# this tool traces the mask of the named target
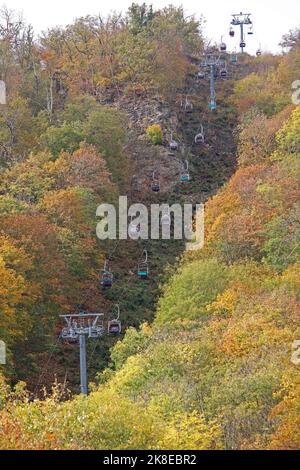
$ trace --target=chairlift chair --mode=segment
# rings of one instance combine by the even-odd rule
[[[89,338],[99,338],[103,333],[103,329],[100,327],[92,327],[92,325],[89,329]]]
[[[187,113],[188,114],[193,112],[193,104],[189,101],[187,97],[186,96],[185,106],[184,104],[184,109],[185,113]]]
[[[240,44],[241,49],[242,48],[245,48],[246,46],[246,44],[243,40]]]
[[[143,279],[147,279],[149,275],[148,257],[148,253],[147,250],[144,250],[143,255],[144,258],[139,262],[138,267],[138,274],[139,278]]]
[[[217,108],[216,100],[215,99],[211,99],[209,104],[209,108],[212,110],[216,110]]]
[[[66,328],[64,328],[61,333],[61,338],[71,344],[77,343],[79,339],[79,335],[77,334],[75,330]]]
[[[204,136],[200,133],[196,135],[194,141],[195,144],[198,145],[203,144],[204,142]]]
[[[231,63],[235,64],[238,63],[238,56],[235,54],[234,53],[231,57]]]
[[[200,128],[200,132],[197,134],[196,135],[194,139],[194,143],[197,145],[204,144],[205,140],[204,133],[203,125],[201,124]]]
[[[151,188],[153,192],[160,192],[160,185],[159,181],[153,181],[151,184]]]
[[[120,309],[119,305],[115,305],[113,312],[113,315],[116,315],[116,318],[113,319],[108,322],[108,334],[113,335],[117,335],[121,334],[122,329],[122,325],[120,319]]]
[[[174,151],[178,150],[178,145],[177,141],[173,139],[173,135],[172,133],[170,141],[169,146],[172,151]]]
[[[69,339],[69,330],[66,328],[64,328],[61,333],[61,338],[66,340]]]
[[[190,180],[189,167],[188,161],[186,160],[184,165],[180,176],[180,180],[182,183],[191,181]]]
[[[222,42],[221,41],[220,50],[222,52],[226,52],[227,48],[227,47],[226,43]]]
[[[156,172],[154,170],[152,177],[151,188],[153,192],[159,192],[160,190],[160,184],[159,180],[156,176]]]
[[[101,286],[105,288],[109,288],[112,287],[113,281],[113,277],[112,273],[108,272],[104,272],[102,276],[101,285]]]
[[[117,335],[121,333],[121,323],[119,321],[115,320],[110,320],[108,326],[108,333],[113,335]]]
[[[200,79],[204,79],[205,77],[205,73],[201,71],[199,71],[197,75],[197,78]]]
[[[139,263],[138,270],[138,276],[142,279],[147,279],[149,275],[149,269],[147,263]]]
[[[108,288],[112,287],[113,281],[113,274],[109,269],[108,264],[108,260],[106,260],[104,266],[104,268],[102,272],[102,276],[101,283],[100,283],[103,288]]]
[[[229,32],[230,37],[234,37],[235,35],[235,31],[231,28]]]
[[[221,70],[220,75],[222,79],[228,78],[227,77],[227,71],[225,68]]]
[[[190,181],[190,177],[189,173],[182,173],[180,179],[181,182],[183,183],[188,182]]]

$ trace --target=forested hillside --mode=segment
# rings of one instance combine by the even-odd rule
[[[0,369],[0,449],[298,449],[300,444],[300,390],[299,367],[291,361],[293,341],[300,340],[300,183],[300,108],[291,104],[292,82],[300,77],[300,33],[291,33],[283,39],[290,52],[280,56],[266,54],[256,57],[238,54],[238,63],[229,65],[227,80],[217,80],[218,108],[214,113],[208,108],[209,82],[199,80],[198,67],[205,45],[201,22],[186,16],[181,8],[170,7],[159,11],[133,5],[126,16],[86,17],[65,28],[53,28],[37,40],[31,28],[4,10],[0,30],[1,78],[7,83],[8,103],[0,107],[0,337],[7,345],[7,364]],[[147,241],[151,276],[143,282],[134,273],[145,244],[140,241],[100,242],[96,237],[96,207],[102,202],[114,203],[125,193],[131,202],[180,202],[205,203],[205,249],[185,253],[183,241]],[[64,343],[58,338],[62,325],[59,314],[84,309],[109,313],[116,302],[120,304],[124,335],[118,342],[108,336],[88,346],[91,392],[88,398],[78,394],[78,345]],[[101,290],[99,274],[108,258],[116,277],[112,290]],[[180,183],[182,158],[189,158],[191,181],[184,186]],[[153,170],[160,175],[161,193],[153,194],[150,187]],[[205,143],[199,148],[193,140],[203,123],[205,128]],[[173,137],[181,144],[183,155],[170,152],[169,141]],[[187,115],[182,103],[192,101],[194,110]]]

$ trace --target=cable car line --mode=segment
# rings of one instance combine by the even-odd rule
[[[209,78],[210,85],[209,108],[213,111],[217,109],[216,81],[220,78],[224,80],[228,77],[227,58],[233,64],[238,63],[238,56],[236,52],[232,53],[227,53],[227,45],[223,40],[223,35],[218,49],[207,49],[199,65],[199,69],[195,78],[200,80]],[[120,300],[128,289],[128,287],[135,279],[148,280],[150,275],[149,264],[149,252],[146,241],[143,245],[143,251],[134,269],[134,274],[127,279],[125,274],[125,281],[118,295]],[[113,287],[114,281],[114,274],[110,268],[110,263],[118,249],[121,240],[117,240],[112,248],[105,258],[104,265],[100,277],[100,285],[105,290]],[[253,34],[253,25],[249,14],[244,16],[241,12],[239,15],[233,15],[229,32],[230,38],[235,36],[234,26],[240,26],[241,30],[241,35],[240,46],[243,53],[246,46],[244,25],[251,26],[248,32],[249,36]],[[120,303],[115,303],[110,312],[106,331],[109,336],[119,335],[122,333],[121,310]],[[188,157],[181,160],[180,182],[185,183],[191,181]],[[194,105],[192,101],[189,97],[192,93],[192,88],[185,93],[185,98],[181,100],[181,108],[185,114],[191,114],[194,110]],[[189,146],[205,144],[206,139],[203,122],[203,117],[193,141]],[[170,151],[175,152],[179,150],[184,153],[184,145],[171,131],[171,135],[168,145]],[[150,188],[154,193],[159,193],[161,189],[161,184],[159,172],[155,169],[152,173]],[[129,233],[138,237],[140,230],[140,225],[134,222],[133,216],[131,215],[129,225]],[[171,225],[171,219],[170,208],[161,216],[161,226]],[[60,337],[72,342],[72,331],[63,329]],[[98,331],[90,329],[90,338],[100,338],[101,336]],[[55,349],[56,345],[53,345],[52,351],[46,365],[48,367]],[[89,360],[90,365],[97,347],[97,343],[95,343],[92,354]],[[195,123],[193,119],[186,119],[194,129]],[[216,129],[219,127],[215,120],[211,119]],[[256,53],[257,56],[261,55],[261,45]],[[40,375],[37,388],[44,373],[44,370]],[[79,340],[75,330],[74,339]],[[87,296],[84,301],[81,305],[87,301]]]

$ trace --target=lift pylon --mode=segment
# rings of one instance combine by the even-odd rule
[[[245,37],[245,27],[249,26],[251,28],[250,29],[247,34],[253,34],[252,27],[253,29],[253,23],[251,19],[251,14],[249,13],[245,14],[241,12],[241,13],[232,15],[233,18],[230,25],[235,27],[236,26],[240,27],[240,44],[241,52],[244,53],[244,50],[246,46]],[[231,34],[233,30],[232,27],[231,27],[230,32],[230,36],[235,36]]]
[[[66,314],[60,316],[66,321],[66,325],[61,332],[61,338],[66,340],[77,341],[79,342],[80,350],[80,388],[82,394],[87,395],[88,393],[87,374],[86,351],[86,338],[91,339],[95,339],[103,336],[105,332],[103,319],[104,315],[103,313],[93,313],[81,312],[78,314]]]
[[[210,96],[209,107],[213,112],[217,108],[216,95],[215,85],[216,79],[219,73],[220,68],[225,70],[227,66],[226,60],[219,55],[216,55],[212,53],[207,53],[204,57],[202,61],[199,65],[200,69],[208,69],[209,73],[210,85]]]

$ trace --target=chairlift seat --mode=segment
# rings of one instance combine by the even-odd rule
[[[64,329],[64,330],[62,333],[62,339],[64,339],[68,341],[70,343],[77,343],[79,338],[78,334],[73,330],[72,329],[68,330],[69,329]]]
[[[62,340],[63,339],[68,339],[69,337],[69,331],[67,329],[63,329],[61,333]]]
[[[138,274],[140,278],[147,278],[148,276],[148,272],[146,271],[141,271],[143,270],[139,271],[138,270]]]
[[[98,338],[100,335],[101,337],[102,329],[98,327],[93,327],[92,329],[91,327],[89,334],[89,338]]]
[[[105,288],[109,288],[112,287],[113,281],[113,274],[109,272],[104,272],[102,276],[101,285],[101,286]]]
[[[159,192],[160,190],[160,183],[158,182],[154,182],[151,184],[151,188],[153,192]]]
[[[172,140],[170,141],[170,145],[169,145],[171,150],[177,150],[178,148],[178,143],[176,141]]]
[[[122,328],[120,320],[112,320],[108,322],[108,334],[117,335],[121,333],[122,329]]]
[[[138,267],[138,276],[143,279],[144,279],[148,278],[149,272],[148,264],[146,263],[140,263]]]
[[[185,104],[185,108],[184,108],[186,113],[188,114],[193,112],[193,104],[188,102],[188,103]]]
[[[190,179],[190,175],[187,173],[183,174],[182,174],[180,178],[181,182],[188,182]]]
[[[201,133],[200,133],[196,135],[194,141],[196,145],[203,144],[205,140],[204,137],[205,136]]]

